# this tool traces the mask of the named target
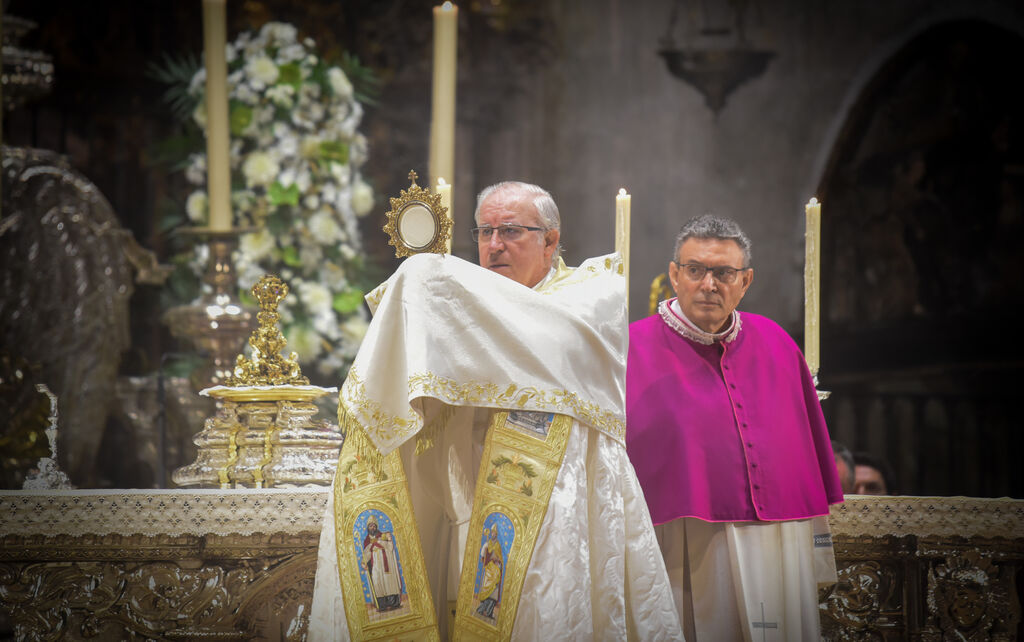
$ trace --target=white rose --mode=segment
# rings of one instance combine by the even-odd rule
[[[300,169],[296,177],[295,184],[299,188],[300,192],[304,193],[308,191],[311,185],[312,177],[308,166],[302,166]]]
[[[276,246],[275,239],[266,228],[262,228],[255,232],[242,235],[240,240],[239,247],[242,253],[246,256],[249,261],[257,262],[267,256]]]
[[[260,32],[260,37],[269,40],[274,40],[282,44],[289,44],[297,41],[297,30],[294,26],[287,23],[277,22],[269,22],[264,25]]]
[[[248,156],[243,164],[242,170],[248,187],[252,187],[262,185],[267,185],[274,181],[279,173],[280,169],[278,162],[271,156],[264,152],[255,151]]]
[[[349,163],[357,167],[364,164],[367,158],[367,150],[368,144],[366,138],[361,134],[357,133],[352,139],[349,148]]]
[[[279,107],[286,109],[291,109],[294,104],[294,88],[290,85],[282,84],[270,87],[265,93],[266,97]]]
[[[289,331],[287,342],[289,348],[297,353],[300,361],[307,362],[314,360],[322,352],[322,346],[320,337],[312,328],[296,326],[293,326]]]
[[[282,157],[295,157],[298,153],[298,141],[296,137],[289,135],[289,136],[279,139],[277,146],[277,150]]]
[[[341,338],[341,332],[335,316],[333,310],[319,313],[314,316],[312,322],[313,327],[316,331],[330,340],[335,341]]]
[[[328,72],[328,80],[332,90],[335,95],[342,98],[348,98],[352,96],[353,90],[351,83],[343,71],[337,67],[331,67]]]
[[[190,154],[189,161],[189,165],[185,172],[186,179],[193,184],[204,184],[206,180],[206,159],[205,154]]]
[[[329,171],[331,176],[338,182],[339,186],[344,187],[349,185],[351,178],[350,166],[332,161],[329,164]]]
[[[351,189],[351,202],[353,210],[360,217],[364,216],[372,210],[374,203],[374,197],[372,188],[361,179],[357,179]]]
[[[295,182],[295,172],[294,168],[286,168],[279,173],[278,181],[282,186],[287,188]]]
[[[207,219],[208,201],[208,195],[203,191],[193,191],[186,200],[186,212],[189,219],[196,223],[203,222]]]
[[[322,266],[320,280],[325,283],[331,284],[335,290],[343,289],[347,285],[346,274],[343,268],[331,262],[328,262]]]
[[[251,89],[248,85],[243,84],[238,86],[236,91],[232,93],[236,99],[249,105],[255,105],[259,103],[260,99],[259,94]]]
[[[303,244],[299,252],[299,260],[303,266],[306,266],[312,268],[320,265],[323,261],[323,253],[319,245],[309,245]]]
[[[315,194],[309,194],[303,199],[302,203],[304,208],[308,210],[314,210],[318,208],[320,204],[320,198]]]
[[[342,231],[328,210],[320,210],[310,217],[308,224],[309,232],[322,244],[330,244],[340,240]]]
[[[333,182],[326,182],[320,186],[320,195],[325,203],[332,203],[335,201],[337,193],[337,189]]]
[[[279,72],[277,65],[269,58],[264,55],[260,55],[247,61],[245,68],[248,75],[251,79],[265,86],[273,84],[278,80]]]
[[[354,342],[361,342],[367,332],[368,324],[361,314],[353,314],[342,323],[341,330],[344,335]]]
[[[300,297],[306,305],[307,309],[313,314],[328,313],[332,310],[333,297],[328,289],[319,283],[310,281],[298,281],[296,285]]]
[[[249,290],[266,274],[266,270],[257,263],[251,262],[240,261],[238,273],[238,284],[241,289]]]
[[[301,44],[295,43],[280,48],[277,53],[277,59],[280,63],[284,64],[299,60],[301,60],[305,55],[305,51]]]

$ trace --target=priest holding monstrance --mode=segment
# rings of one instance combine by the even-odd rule
[[[534,185],[507,181],[480,193],[472,234],[478,248],[480,266],[446,255],[425,253],[407,258],[392,277],[367,297],[375,315],[340,395],[340,417],[347,432],[322,533],[310,628],[310,639],[482,639],[679,640],[681,629],[647,507],[625,449],[625,369],[627,320],[621,258],[615,254],[591,259],[572,270],[559,258],[559,211],[548,192]],[[397,609],[377,603],[363,554],[370,520],[377,531],[390,533],[401,585]]]

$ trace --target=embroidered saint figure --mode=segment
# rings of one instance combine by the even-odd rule
[[[479,562],[481,566],[483,574],[477,596],[480,602],[476,612],[492,621],[496,619],[494,609],[501,601],[502,578],[504,563],[501,546],[498,536],[498,528],[496,524],[484,532],[485,541],[481,549]]]
[[[383,532],[379,529],[376,517],[371,515],[367,522],[367,533],[363,542],[363,561],[369,581],[372,599],[378,611],[383,612],[399,608],[401,604],[401,581],[392,531]]]

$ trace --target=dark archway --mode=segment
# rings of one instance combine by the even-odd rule
[[[898,490],[906,494],[1024,496],[1024,475],[1016,473],[1024,425],[1015,401],[1024,370],[1024,355],[1015,325],[1024,303],[1024,87],[1018,78],[1024,63],[1024,38],[988,23],[959,21],[937,25],[914,39],[882,67],[860,96],[835,146],[819,192],[830,210],[823,243],[823,360],[822,387],[835,393],[824,406],[834,436],[856,450],[868,450],[889,460],[895,467]]]

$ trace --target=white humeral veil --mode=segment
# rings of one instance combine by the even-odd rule
[[[339,398],[346,411],[360,422],[383,455],[398,448],[405,466],[442,640],[448,638],[448,601],[455,601],[483,443],[491,409],[537,410],[569,415],[574,420],[565,454],[526,573],[511,639],[634,640],[683,639],[666,571],[642,492],[624,446],[624,393],[627,321],[619,256],[596,257],[571,270],[562,263],[534,290],[453,256],[419,255],[407,259],[391,278],[367,297],[375,315]],[[349,636],[339,577],[332,492],[322,529],[309,630],[309,640],[348,640]],[[429,449],[415,456],[416,435],[446,408],[455,408]]]

